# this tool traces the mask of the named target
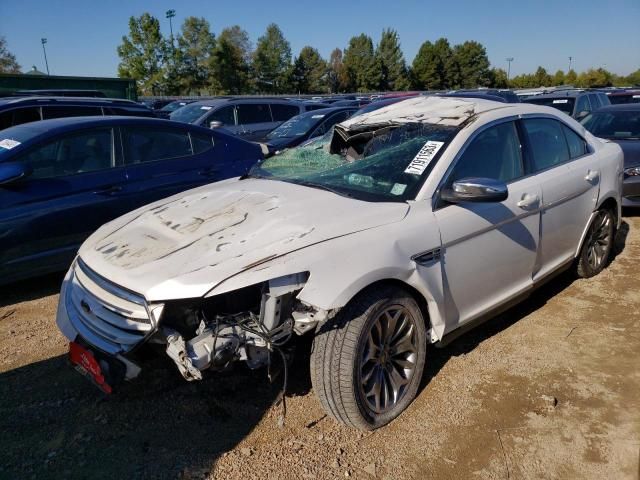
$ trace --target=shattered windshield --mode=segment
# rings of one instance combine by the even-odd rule
[[[338,126],[333,132],[302,147],[286,150],[257,164],[251,171],[249,176],[279,180],[329,190],[339,194],[369,201],[405,201],[414,197],[439,156],[458,131],[458,127],[420,123],[389,125],[372,125],[353,131],[348,131]]]

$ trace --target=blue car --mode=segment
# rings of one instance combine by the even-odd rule
[[[1,284],[68,268],[82,242],[101,225],[127,212],[146,204],[194,187],[243,174],[263,156],[259,146],[221,132],[182,123],[159,119],[111,116],[63,118],[23,124],[0,131],[0,272]]]

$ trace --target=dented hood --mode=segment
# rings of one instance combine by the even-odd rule
[[[233,179],[189,191],[136,210],[101,227],[81,247],[79,255],[89,267],[112,282],[145,296],[149,301],[200,297],[223,281],[248,269],[316,243],[401,220],[410,208],[404,203],[375,203],[346,198],[330,192],[279,181],[256,179],[239,180]],[[327,255],[333,254],[328,246]]]

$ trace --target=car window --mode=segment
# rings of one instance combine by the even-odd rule
[[[43,119],[49,119],[80,116],[102,116],[102,110],[100,107],[88,106],[43,106],[42,111]]]
[[[341,122],[345,120],[351,116],[354,111],[343,111],[335,114],[330,117],[323,122],[317,129],[314,133],[314,136],[323,135],[336,124]]]
[[[205,133],[197,132],[190,132],[190,136],[193,150],[194,154],[199,154],[205,152],[209,150],[214,146],[215,142],[214,137]]]
[[[74,174],[107,169],[114,166],[114,161],[112,149],[112,130],[105,128],[69,135],[62,138],[32,149],[19,159],[33,169],[33,173],[28,178],[48,178],[72,175]]]
[[[597,94],[589,94],[588,97],[589,97],[592,108],[592,110],[596,110],[597,109],[601,106],[601,102]]]
[[[546,119],[528,119],[523,122],[525,130],[527,134],[532,154],[532,171],[535,173],[561,164],[569,160],[569,150],[560,123],[554,120]]]
[[[0,115],[0,129],[8,128],[8,127],[41,120],[39,107],[32,107],[28,108],[22,108],[10,110],[5,112]]]
[[[578,114],[584,111],[588,111],[587,112],[591,111],[591,110],[588,99],[586,95],[585,95],[578,97],[575,110],[576,114]]]
[[[464,178],[475,177],[489,178],[507,182],[511,181],[523,175],[522,155],[517,131],[514,122],[507,122],[486,129],[473,139],[464,151],[455,166],[447,182],[447,186],[451,186],[453,182]]]
[[[135,107],[118,106],[118,107],[113,106],[109,107],[105,107],[105,114],[109,115],[128,116],[152,117],[156,117],[155,116],[152,111],[143,108]]]
[[[273,121],[285,121],[300,113],[300,109],[296,105],[276,104],[271,104],[271,110]]]
[[[609,101],[609,96],[603,93],[599,93],[598,96],[598,97],[600,100],[602,106],[605,106],[611,104],[610,99]]]
[[[588,149],[586,141],[576,133],[570,128],[565,125],[562,126],[569,149],[570,158],[576,158],[584,155],[588,153]]]
[[[238,125],[242,125],[268,122],[272,121],[268,104],[237,104]]]
[[[150,127],[126,127],[124,131],[125,153],[126,163],[131,164],[135,164],[153,161],[187,156],[192,155],[191,141],[187,132],[183,131],[164,128]]]
[[[231,126],[235,125],[234,106],[225,106],[215,111],[207,118],[207,122],[217,121],[222,122],[223,125]],[[208,123],[206,126],[209,127]]]

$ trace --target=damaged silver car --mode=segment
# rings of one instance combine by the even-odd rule
[[[134,379],[145,366],[136,359],[139,349],[152,346],[170,358],[186,381],[200,380],[208,372],[226,369],[234,362],[245,362],[251,368],[265,367],[287,355],[286,348],[296,336],[313,335],[310,372],[314,391],[329,415],[341,422],[362,429],[378,428],[398,416],[416,396],[430,344],[444,345],[458,334],[528,295],[537,285],[571,266],[583,277],[595,275],[607,265],[620,215],[622,156],[619,146],[592,137],[581,125],[555,109],[527,104],[508,104],[479,99],[414,97],[338,124],[331,134],[302,148],[288,150],[256,165],[248,175],[195,189],[141,208],[103,226],[84,243],[62,286],[57,322],[70,344],[70,361],[106,393],[121,381]]]

